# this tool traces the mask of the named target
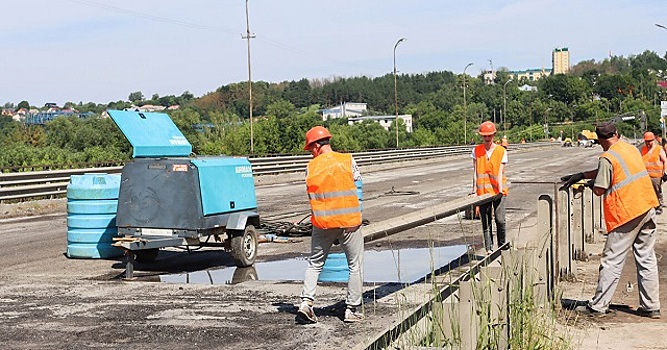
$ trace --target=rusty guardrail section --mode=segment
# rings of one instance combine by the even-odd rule
[[[37,198],[53,198],[64,195],[71,175],[81,175],[87,173],[103,173],[112,174],[121,172],[122,166],[75,169],[8,173],[0,173],[0,203],[10,200],[27,200]],[[439,147],[362,152],[352,153],[359,166],[423,159],[470,153],[473,146],[454,146],[450,147]],[[255,176],[280,174],[305,171],[308,161],[313,158],[309,155],[295,155],[291,156],[265,157],[249,157]],[[527,149],[558,145],[558,143],[545,143],[537,143],[509,145],[513,149]]]
[[[576,261],[588,259],[587,244],[595,243],[596,235],[604,230],[601,198],[594,196],[590,188],[580,185],[564,189],[559,187],[563,184],[548,182],[513,182],[513,185],[523,184],[541,184],[553,186],[553,192],[540,195],[537,201],[537,223],[531,236],[535,238],[521,247],[507,244],[488,256],[480,258],[470,254],[468,260],[475,262],[454,279],[452,269],[445,275],[432,277],[425,283],[430,283],[435,291],[429,299],[407,312],[384,331],[372,337],[369,341],[357,345],[354,349],[400,349],[411,348],[436,349],[449,344],[449,349],[471,350],[480,348],[509,349],[512,331],[517,333],[516,320],[511,319],[510,303],[516,302],[516,295],[532,294],[535,306],[548,312],[554,301],[558,281],[575,278]],[[460,202],[462,210],[471,203],[464,200]],[[491,344],[479,344],[480,339],[485,339]]]

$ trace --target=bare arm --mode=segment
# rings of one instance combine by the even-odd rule
[[[473,159],[473,170],[472,187],[472,193],[476,193],[476,179],[477,175],[476,166],[476,159]]]
[[[502,193],[503,191],[503,180],[502,180],[505,173],[505,164],[503,163],[501,163],[499,168],[499,172],[498,176],[499,180],[498,183],[498,187],[499,193]]]

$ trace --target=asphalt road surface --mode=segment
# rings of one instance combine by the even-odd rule
[[[267,276],[250,276],[248,281],[236,284],[204,284],[155,282],[160,274],[183,273],[234,266],[228,253],[208,249],[191,253],[172,249],[162,251],[154,263],[136,266],[135,274],[140,277],[135,281],[123,281],[124,265],[121,259],[69,259],[65,257],[67,235],[65,201],[40,202],[25,210],[31,216],[0,219],[0,239],[3,249],[0,260],[0,343],[6,349],[102,349],[139,348],[180,349],[186,346],[202,349],[310,349],[349,348],[380,331],[397,319],[396,284],[367,284],[364,288],[366,322],[347,326],[340,319],[344,306],[345,285],[332,283],[319,286],[315,311],[321,317],[318,325],[295,325],[294,318],[301,288],[300,281],[276,281]],[[466,155],[398,163],[390,165],[361,167],[364,183],[364,218],[374,223],[469,195],[472,191],[472,159]],[[508,229],[511,237],[521,237],[521,231],[535,224],[537,198],[542,193],[549,193],[560,176],[595,167],[601,148],[562,148],[558,146],[535,150],[510,150],[507,174],[512,184],[508,201]],[[366,250],[392,250],[461,244],[481,248],[481,229],[478,221],[450,217],[366,244]],[[308,210],[302,173],[260,180],[256,189],[259,213],[265,220],[300,221]],[[264,243],[259,246],[258,262],[304,257],[309,251],[309,237],[298,237],[291,243]],[[13,211],[5,205],[0,211],[6,217]],[[402,302],[404,308],[414,301]]]

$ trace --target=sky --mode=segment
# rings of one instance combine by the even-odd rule
[[[469,62],[466,74],[477,75],[483,70],[505,68],[512,70],[551,68],[551,53],[554,48],[568,47],[572,65],[585,60],[600,62],[611,55],[628,57],[649,50],[663,57],[667,49],[667,30],[654,24],[667,25],[667,0],[440,0],[436,1],[394,0],[248,0],[249,27],[254,38],[249,41],[252,80],[278,83],[292,80],[358,76],[379,77],[393,72],[394,52],[398,74],[418,74],[436,71],[450,71],[460,75]],[[248,80],[248,46],[243,37],[246,32],[246,0],[5,0],[0,27],[0,104],[28,101],[31,105],[40,107],[46,103],[91,102],[104,104],[127,99],[130,93],[140,91],[148,99],[154,94],[178,96],[187,91],[199,97],[224,85]],[[400,38],[405,40],[393,49]]]

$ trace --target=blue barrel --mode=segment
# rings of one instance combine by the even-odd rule
[[[122,256],[124,250],[112,246],[113,237],[117,236],[116,216],[121,176],[116,174],[85,174],[83,175],[72,175],[67,190],[67,210],[68,214],[67,223],[68,227],[67,234],[67,258],[110,258]]]
[[[347,282],[349,279],[349,269],[346,257],[344,253],[330,253],[327,258],[324,265],[319,277],[319,281],[326,282]]]

